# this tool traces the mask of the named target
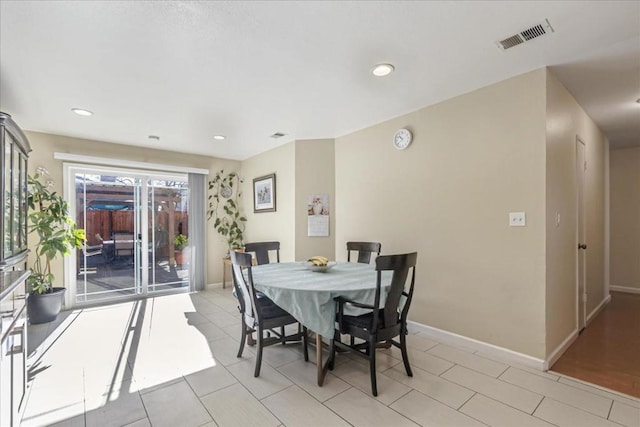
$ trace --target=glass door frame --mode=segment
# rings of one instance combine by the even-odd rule
[[[67,289],[65,296],[65,307],[69,308],[90,306],[116,302],[123,302],[137,299],[146,298],[150,295],[157,295],[190,292],[192,285],[191,279],[187,287],[168,290],[155,290],[150,294],[149,289],[149,257],[144,249],[149,247],[149,236],[148,232],[149,220],[149,179],[188,180],[186,173],[118,167],[105,166],[96,164],[69,163],[63,162],[63,196],[68,203],[70,212],[77,212],[76,199],[75,177],[76,173],[123,175],[141,179],[141,184],[134,195],[135,205],[139,205],[134,214],[134,239],[136,243],[134,250],[134,273],[135,281],[134,288],[138,291],[131,296],[111,297],[100,300],[80,302],[77,301],[77,271],[77,257],[75,251],[69,256],[64,257],[64,276]]]

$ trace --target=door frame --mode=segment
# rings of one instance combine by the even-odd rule
[[[143,178],[149,177],[174,180],[178,177],[184,177],[187,172],[178,172],[138,169],[134,168],[105,166],[101,164],[63,162],[63,197],[68,202],[70,212],[76,212],[75,180],[71,179],[71,174],[76,171],[87,170],[97,173],[119,174]],[[142,291],[128,297],[114,298],[80,303],[76,303],[77,289],[76,275],[71,272],[77,271],[77,258],[74,254],[63,258],[63,268],[66,291],[65,296],[65,308],[85,307],[146,298],[150,295],[148,291],[148,257],[137,255],[133,258],[139,258],[134,267],[134,275],[140,274],[140,286]],[[144,196],[141,201],[139,218],[135,221],[140,221],[139,228],[141,239],[134,251],[138,255],[140,247],[147,248],[149,236],[146,231],[148,227],[148,197]],[[192,284],[190,282],[188,287],[175,290],[154,291],[153,296],[158,295],[183,292],[190,292]],[[148,187],[146,179],[142,179],[140,194],[148,194]],[[141,273],[138,262],[142,264]]]
[[[576,260],[576,321],[577,329],[579,333],[586,327],[587,279],[587,254],[586,249],[580,249],[579,245],[583,244],[586,245],[587,237],[587,220],[586,197],[585,186],[587,167],[586,145],[579,135],[576,135],[575,146],[576,150],[575,154],[576,176],[576,236],[575,240]],[[580,153],[582,153],[582,157],[580,160]]]

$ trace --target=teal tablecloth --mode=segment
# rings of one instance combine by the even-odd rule
[[[252,267],[253,280],[255,288],[265,294],[309,329],[325,337],[332,337],[334,332],[336,309],[335,297],[342,296],[355,301],[366,303],[373,303],[375,295],[376,281],[376,272],[373,265],[354,263],[339,263],[326,272],[313,272],[307,269],[303,263],[299,262],[266,264]],[[386,300],[386,294],[391,278],[391,272],[384,272],[382,278],[383,291],[381,297],[381,305]]]

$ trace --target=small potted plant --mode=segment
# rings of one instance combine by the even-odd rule
[[[56,319],[61,309],[66,288],[53,286],[55,278],[51,271],[51,261],[59,255],[64,257],[70,254],[72,249],[77,249],[82,247],[86,240],[85,231],[77,228],[73,219],[69,214],[68,203],[58,194],[52,190],[53,183],[49,181],[43,182],[41,178],[49,173],[43,168],[38,168],[36,175],[28,177],[29,190],[28,199],[29,212],[28,216],[29,224],[29,233],[35,234],[37,239],[34,251],[35,260],[30,269],[31,274],[27,280],[30,294],[28,301],[28,314],[30,322],[34,324],[50,322]]]
[[[188,237],[183,234],[178,234],[174,240],[174,246],[175,252],[174,252],[177,265],[181,265],[185,264],[185,258],[186,254],[189,243],[188,241]]]

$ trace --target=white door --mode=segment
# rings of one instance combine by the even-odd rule
[[[586,239],[586,221],[585,196],[584,192],[586,171],[587,166],[585,152],[585,145],[577,136],[576,141],[576,169],[577,217],[577,241],[576,245],[577,255],[577,297],[578,331],[584,330],[585,325],[586,299],[587,301],[586,288],[586,252],[587,248]]]

